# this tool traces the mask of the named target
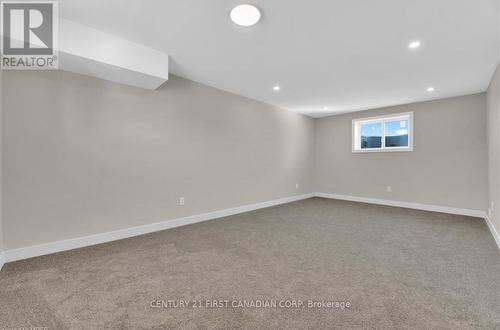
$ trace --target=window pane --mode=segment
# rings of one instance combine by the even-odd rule
[[[385,147],[408,147],[408,120],[397,120],[393,121],[389,121],[385,122]]]
[[[382,148],[382,123],[378,122],[376,123],[369,123],[361,124],[361,149]]]

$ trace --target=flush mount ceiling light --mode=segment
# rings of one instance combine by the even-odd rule
[[[432,87],[428,87],[427,90],[427,92],[434,92],[435,90],[435,88],[431,86]]]
[[[419,41],[412,41],[409,45],[408,47],[411,49],[416,49],[420,47],[421,46],[421,42]]]
[[[282,88],[278,85],[274,85],[276,86],[273,86],[273,90],[276,91],[280,91],[281,89]]]
[[[256,7],[252,5],[246,4],[242,4],[244,5],[239,5],[235,7],[231,10],[230,17],[233,22],[238,25],[246,27],[254,25],[260,20],[261,16],[260,10]]]

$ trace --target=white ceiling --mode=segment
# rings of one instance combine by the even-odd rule
[[[317,117],[333,114],[481,92],[485,91],[498,60],[498,0],[247,0],[105,0],[62,0],[60,4],[60,12],[63,17],[167,53],[170,57],[170,70],[174,74],[215,87],[294,111]],[[251,2],[262,10],[262,19],[256,26],[244,28],[233,25],[228,15],[234,5]],[[411,40],[420,40],[423,47],[414,51],[407,49]],[[271,87],[277,83],[281,86],[281,92],[274,92]],[[433,93],[426,92],[426,87],[433,85],[437,90]]]

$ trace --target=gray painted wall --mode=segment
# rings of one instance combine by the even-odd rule
[[[316,121],[316,144],[315,179],[317,191],[325,193],[331,193],[451,207],[478,210],[485,210],[487,197],[486,179],[487,163],[485,94],[474,95],[379,109],[328,117]],[[414,111],[414,152],[370,153],[352,153],[352,119],[411,111]],[[385,192],[387,185],[392,187],[392,193]]]
[[[163,87],[156,91],[148,91],[65,72],[32,72],[4,71],[4,93],[6,108],[4,112],[4,224],[6,249],[10,249],[109,231],[196,214],[311,192],[314,143],[314,120],[309,118],[173,76]],[[180,196],[186,197],[186,206],[179,206]]]
[[[493,202],[493,206],[490,216],[492,222],[495,227],[496,231],[500,233],[500,150],[500,68],[499,64],[493,77],[487,93],[487,110],[488,132],[488,188],[488,208],[490,208]]]
[[[479,210],[487,209],[486,95],[482,94],[353,113],[316,120],[173,76],[159,91],[148,91],[65,72],[32,72],[8,71],[4,74],[3,126],[3,187],[5,247],[10,249],[88,235],[315,191]],[[351,153],[351,119],[409,111],[414,111],[415,140],[413,153]],[[487,97],[490,105],[498,119],[498,89],[493,82]],[[178,198],[186,197],[186,206],[180,206]],[[386,185],[392,186],[392,193],[386,193]]]
[[[3,209],[2,204],[3,200],[2,189],[3,191],[2,177],[3,151],[2,153],[3,147],[3,142],[2,138],[3,132],[2,126],[3,108],[3,90],[2,88],[3,72],[4,71],[0,70],[0,255],[4,252],[3,239]]]

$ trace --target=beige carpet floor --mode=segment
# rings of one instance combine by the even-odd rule
[[[0,273],[0,328],[47,327],[51,329],[164,328],[200,329],[211,328],[261,328],[284,329],[297,328],[462,329],[475,328],[500,329],[500,254],[484,220],[466,217],[341,201],[313,198],[306,200],[133,238],[7,264]],[[332,306],[308,306],[308,300],[334,302]],[[213,299],[222,300],[221,306],[205,305]],[[189,300],[187,307],[178,305],[178,300]],[[266,302],[271,306],[257,306]],[[340,303],[348,304],[343,310]]]

